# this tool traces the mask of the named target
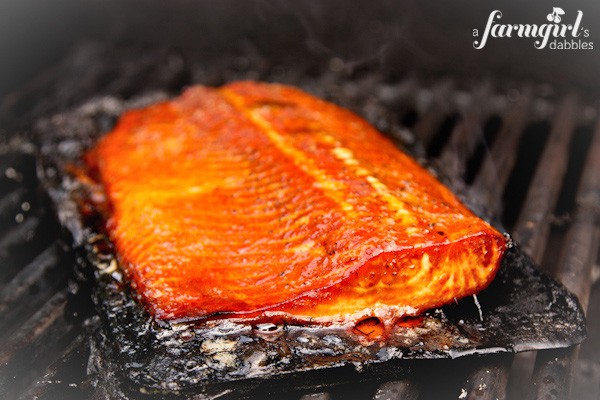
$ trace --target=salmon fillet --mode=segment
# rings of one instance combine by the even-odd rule
[[[472,213],[441,183],[362,119],[344,109],[288,86],[250,82],[236,82],[219,88],[191,87],[180,98],[125,113],[114,128],[86,156],[87,164],[97,172],[111,209],[106,228],[135,291],[155,318],[172,321],[212,318],[253,318],[282,317],[300,321],[339,322],[374,316],[387,319],[416,314],[483,290],[493,279],[507,244],[504,236]]]

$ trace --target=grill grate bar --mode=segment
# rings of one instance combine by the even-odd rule
[[[40,212],[33,211],[29,216],[25,217],[23,221],[7,232],[0,239],[0,264],[2,267],[0,270],[0,291],[26,266],[38,255],[53,243],[59,235],[59,229],[55,221],[48,215],[44,215],[44,211]]]
[[[567,235],[566,244],[558,272],[558,276],[568,289],[577,295],[584,309],[587,309],[590,294],[591,276],[591,270],[596,260],[599,245],[595,234],[600,224],[600,176],[598,172],[600,168],[600,118],[596,126],[592,143],[587,158],[583,173],[576,196],[576,207],[574,221]]]
[[[443,166],[445,173],[451,178],[457,181],[461,181],[465,173],[467,161],[473,153],[479,140],[483,137],[483,123],[490,110],[488,108],[485,99],[490,97],[491,91],[491,84],[488,82],[483,82],[476,90],[472,97],[467,111],[455,126],[451,134],[449,141],[444,148],[439,158],[439,164]]]
[[[499,140],[495,141],[490,154],[487,155],[473,184],[473,190],[476,196],[487,209],[490,215],[497,216],[501,211],[502,204],[501,199],[502,193],[508,182],[511,172],[515,166],[519,142],[529,118],[532,96],[532,86],[527,86],[522,92],[520,97],[503,119],[503,125],[498,134]]]
[[[575,349],[564,349],[549,351],[538,352],[537,355],[535,368],[533,373],[530,398],[538,400],[553,399],[568,399],[571,385],[572,369],[573,363],[577,357]]]
[[[373,397],[373,400],[417,400],[419,397],[419,391],[415,384],[407,379],[402,381],[392,381],[382,384],[376,391]]]
[[[50,268],[57,265],[59,260],[55,243],[41,253],[28,265],[17,274],[10,283],[6,285],[0,293],[0,313],[4,311],[11,305],[15,303],[19,300],[22,300],[26,290],[30,289],[30,287],[36,284],[38,280],[42,278],[44,273]]]
[[[11,248],[13,247],[29,241],[28,237],[37,229],[41,222],[37,216],[33,216],[26,219],[15,228],[7,232],[0,240],[0,255],[7,256]]]
[[[66,290],[56,294],[45,304],[24,324],[10,337],[0,350],[0,394],[4,398],[14,398],[51,363],[76,336],[76,331],[66,312],[67,300]]]
[[[538,164],[514,231],[515,239],[533,259],[536,263],[540,264],[545,250],[550,226],[550,217],[556,205],[561,187],[557,183],[562,181],[567,169],[569,145],[574,130],[578,115],[578,102],[573,94],[564,99],[553,122],[552,129],[541,158]]]
[[[428,148],[436,132],[442,123],[447,114],[451,112],[451,103],[447,99],[449,98],[454,87],[454,81],[447,79],[441,82],[433,88],[433,100],[429,105],[429,107],[425,110],[413,129],[415,136],[419,138],[424,147]]]
[[[16,224],[18,219],[23,217],[25,212],[30,209],[33,196],[28,196],[29,192],[26,186],[21,186],[4,196],[0,201],[0,229],[4,231],[12,227]],[[28,205],[26,207],[25,205],[26,200]],[[21,217],[17,216],[21,213]]]
[[[470,190],[472,199],[485,208],[488,215],[494,219],[498,219],[501,212],[501,196],[516,161],[517,148],[519,144],[519,139],[523,133],[528,117],[528,111],[530,106],[532,93],[531,86],[527,86],[523,91],[520,97],[509,110],[505,113],[500,130],[498,135],[500,139],[495,141],[491,151],[486,154],[481,167]],[[507,386],[511,362],[515,356],[507,354],[497,358],[489,358],[481,362],[470,371],[462,390],[466,399],[506,399]]]
[[[598,250],[597,229],[600,222],[600,179],[597,173],[600,169],[600,119],[595,131],[593,140],[576,197],[577,208],[575,212],[575,219],[567,234],[556,277],[571,291],[577,295],[584,310],[588,308],[592,279],[591,274]],[[539,352],[533,375],[534,398],[542,400],[552,396],[559,398],[567,398],[570,391],[573,366],[578,356],[579,347],[553,351]]]
[[[70,398],[92,398],[93,386],[91,378],[87,377],[87,365],[89,354],[89,337],[85,334],[80,334],[72,341],[61,355],[44,372],[39,379],[36,379],[30,387],[23,391],[19,398],[23,400],[29,399],[48,400],[67,397]],[[76,364],[79,368],[72,368]]]
[[[56,294],[16,332],[9,338],[8,342],[3,345],[0,354],[0,365],[5,365],[9,363],[21,349],[25,348],[38,338],[55,321],[63,315],[66,304],[66,294],[64,291]]]
[[[58,290],[66,285],[68,269],[63,267],[58,253],[57,244],[53,244],[41,253],[30,263],[19,272],[0,292],[0,331],[5,338],[30,316],[30,312],[39,308]]]
[[[513,358],[512,354],[503,354],[495,358],[491,357],[483,362],[481,366],[472,371],[465,385],[466,399],[471,400],[487,400],[504,399],[506,396],[506,390],[508,379],[509,366]]]
[[[0,264],[5,266],[0,271],[0,289],[16,274],[25,263],[25,259],[30,255],[22,248],[28,247],[40,230],[41,220],[38,216],[31,216],[6,233],[0,239]]]

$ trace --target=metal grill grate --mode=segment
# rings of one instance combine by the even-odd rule
[[[476,210],[503,224],[529,254],[577,295],[586,309],[591,295],[599,295],[597,286],[592,292],[592,275],[597,275],[600,210],[600,112],[575,93],[561,95],[548,86],[510,82],[462,80],[450,77],[429,80],[410,75],[396,81],[372,74],[358,77],[330,70],[317,74],[304,74],[302,66],[286,76],[278,68],[262,69],[258,77],[292,83],[355,110],[400,142],[410,147],[418,157],[434,160],[446,174],[451,186]],[[0,336],[0,395],[4,398],[102,398],[105,392],[93,366],[88,365],[90,340],[97,323],[88,294],[68,283],[74,261],[63,241],[45,197],[39,192],[31,146],[17,138],[3,146],[0,161]],[[597,398],[600,394],[600,349],[590,345],[577,362],[578,349],[540,352],[536,354],[498,355],[457,360],[438,360],[415,363],[409,380],[394,381],[393,375],[357,382],[337,381],[334,375],[330,386],[312,387],[309,381],[301,392],[286,393],[288,397],[307,399],[427,399],[443,393],[449,397],[476,399],[522,398],[528,395],[535,399],[568,398],[571,380],[575,379],[573,398]],[[245,76],[249,72],[230,65],[237,59],[228,56],[200,75],[198,64],[186,65],[178,55],[163,51],[159,56],[170,59],[170,68],[154,64],[157,55],[125,58],[117,75],[102,60],[109,48],[87,44],[62,63],[61,82],[40,81],[38,89],[47,93],[31,107],[30,118],[56,111],[84,100],[86,95],[114,94],[124,96],[147,90],[145,83],[133,78],[132,72],[152,77],[156,89],[178,91],[192,76],[205,76],[208,84]],[[596,308],[588,315],[591,336],[600,322],[600,311]],[[61,87],[78,87],[71,74],[79,74],[77,82],[86,82],[89,91],[64,91]],[[17,94],[11,99],[13,105],[25,101],[26,95]],[[108,70],[122,79],[105,81]],[[263,65],[249,56],[248,66]],[[261,397],[270,393],[263,382]],[[223,397],[236,397],[236,393],[224,392]],[[109,127],[113,121],[97,121]]]

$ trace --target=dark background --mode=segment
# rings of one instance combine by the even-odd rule
[[[600,91],[600,23],[600,2],[588,0],[563,2],[538,0],[525,2],[444,1],[436,2],[376,0],[372,1],[298,1],[232,0],[210,1],[177,0],[173,1],[139,0],[115,1],[24,0],[0,2],[0,98],[23,87],[54,65],[80,44],[91,41],[112,43],[121,46],[174,48],[201,60],[204,53],[225,52],[247,52],[249,47],[283,66],[292,65],[295,59],[311,57],[326,68],[333,58],[343,60],[346,68],[376,67],[389,74],[401,75],[411,71],[427,74],[451,74],[471,76],[503,76],[549,83],[560,88],[573,88],[594,96]],[[503,23],[546,23],[546,16],[556,5],[567,11],[563,21],[574,22],[577,10],[583,10],[582,26],[590,30],[590,37],[583,40],[594,41],[594,50],[535,50],[531,38],[491,39],[482,51],[472,48],[472,30],[476,28],[483,32],[489,13],[495,9],[503,10]]]

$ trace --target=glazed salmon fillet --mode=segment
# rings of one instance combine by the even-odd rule
[[[125,113],[114,128],[85,156],[89,166],[97,172],[111,210],[107,220],[107,230],[134,291],[155,318],[169,321],[196,320],[208,318],[263,318],[277,316],[294,320],[332,323],[356,320],[370,315],[387,319],[413,315],[483,290],[493,279],[508,243],[503,235],[468,210],[450,190],[361,118],[348,111],[289,86],[240,81],[219,88],[193,86],[176,99]]]

